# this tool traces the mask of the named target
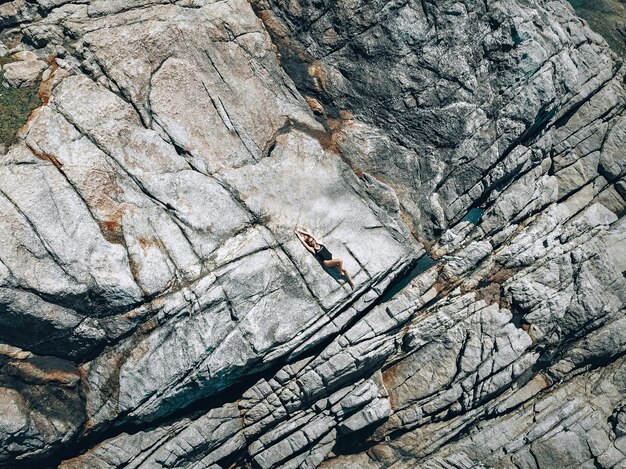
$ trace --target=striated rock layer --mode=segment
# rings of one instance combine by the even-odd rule
[[[0,3],[0,38],[14,61],[3,66],[7,87],[38,83],[41,101],[0,161],[0,467],[121,468],[313,467],[534,468],[626,468],[626,70],[601,37],[591,31],[564,0],[418,0],[179,0],[17,0]],[[343,262],[356,281],[355,290],[309,255],[292,232],[297,227],[309,228]]]

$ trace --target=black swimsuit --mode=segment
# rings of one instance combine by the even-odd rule
[[[315,250],[315,257],[321,261],[330,260],[332,259],[332,255],[324,245],[320,245],[319,249]]]

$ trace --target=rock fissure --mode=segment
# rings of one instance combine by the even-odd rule
[[[480,2],[358,0],[354,2],[262,0],[131,1],[14,0],[0,4],[0,25],[20,25],[23,36],[0,30],[0,55],[9,48],[19,62],[56,56],[56,65],[44,71],[44,101],[11,147],[0,149],[0,274],[0,370],[0,465],[61,467],[261,467],[473,467],[619,467],[625,445],[613,430],[626,391],[623,386],[626,243],[624,184],[624,71],[604,42],[562,2],[484,0]],[[358,288],[352,294],[308,255],[291,232],[301,226],[320,236],[353,275]],[[80,364],[80,381],[69,388],[63,366],[31,367],[55,354]],[[63,392],[73,410],[61,416],[50,413]]]

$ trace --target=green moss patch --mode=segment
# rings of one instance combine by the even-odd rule
[[[604,37],[613,50],[626,60],[626,38],[619,31],[626,22],[626,5],[618,0],[569,0],[578,15],[587,21],[592,29]]]
[[[37,94],[38,90],[38,86],[33,86],[21,88],[6,88],[0,85],[0,146],[8,147],[15,142],[17,132],[26,122],[32,110],[41,105],[41,101]],[[0,66],[12,61],[11,58],[0,58]],[[4,74],[0,70],[0,83],[4,82]]]

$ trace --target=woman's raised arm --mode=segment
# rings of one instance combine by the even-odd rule
[[[315,252],[313,248],[307,244],[303,237],[304,233],[305,234],[312,237],[313,236],[309,234],[304,231],[305,230],[296,229],[294,231],[296,235],[300,241],[307,250],[313,254],[315,254]]]

